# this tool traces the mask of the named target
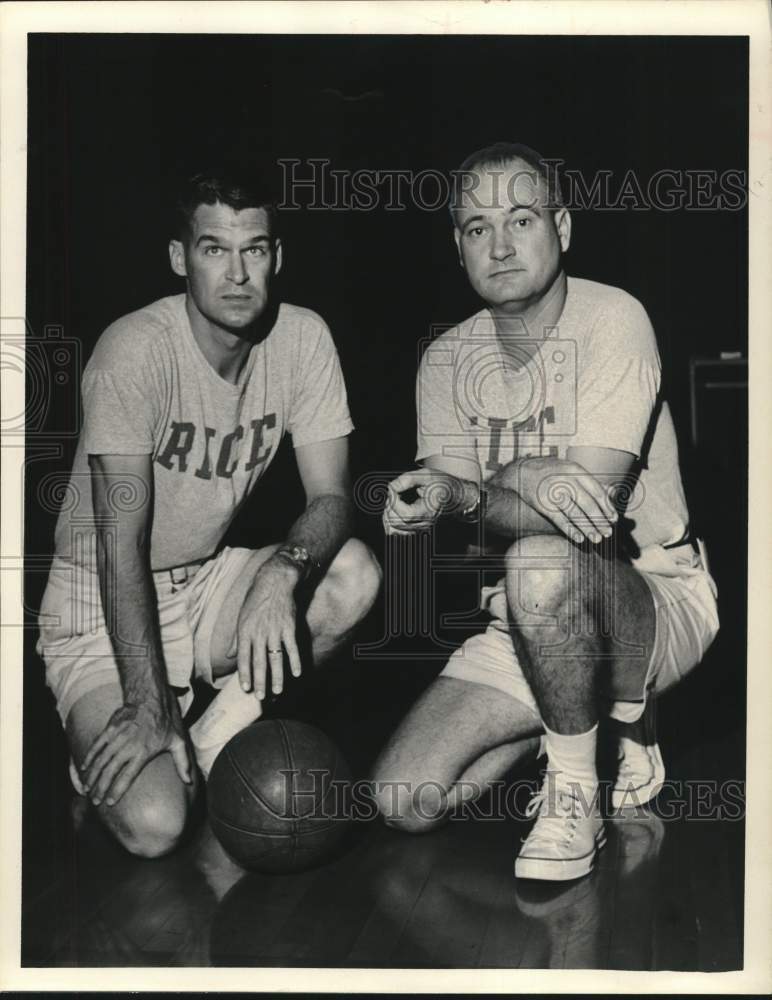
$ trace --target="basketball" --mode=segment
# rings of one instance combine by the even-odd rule
[[[349,827],[345,812],[346,793],[351,778],[348,766],[337,748],[322,731],[299,721],[275,719],[255,722],[234,736],[216,758],[207,783],[208,812],[212,829],[226,851],[243,867],[264,872],[289,872],[312,866],[329,856]]]

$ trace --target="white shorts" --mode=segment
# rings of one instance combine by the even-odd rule
[[[632,701],[611,701],[608,708],[610,716],[622,722],[634,722],[643,714],[648,694],[652,690],[658,695],[675,685],[700,662],[718,631],[717,587],[708,570],[703,545],[699,554],[689,545],[667,550],[660,546],[648,547],[633,564],[649,585],[656,611],[655,637],[639,699]],[[503,579],[496,587],[483,589],[482,604],[494,618],[484,632],[472,637],[453,653],[441,675],[496,688],[521,702],[539,716],[539,709],[518,661],[509,631],[506,596]]]
[[[104,617],[97,573],[55,557],[39,614],[40,637],[36,648],[46,665],[46,682],[53,692],[63,726],[75,703],[85,694],[106,684],[120,684],[119,674]],[[221,687],[229,678],[212,679],[211,640],[224,600],[255,549],[225,547],[216,557],[205,562],[153,573],[164,656],[169,684],[178,690],[183,712],[193,699],[190,687],[193,676],[199,677],[215,687]]]

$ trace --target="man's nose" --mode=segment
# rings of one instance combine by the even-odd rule
[[[490,251],[490,256],[496,260],[503,260],[516,253],[514,242],[506,229],[497,230],[499,231],[494,230]]]
[[[236,284],[244,284],[248,278],[248,273],[242,257],[240,253],[230,254],[226,278]]]

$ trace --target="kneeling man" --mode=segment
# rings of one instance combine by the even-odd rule
[[[651,699],[678,681],[699,662],[718,630],[715,585],[706,568],[703,546],[691,537],[671,416],[660,392],[661,367],[653,329],[642,305],[623,290],[565,275],[562,262],[571,240],[571,215],[562,202],[556,173],[530,147],[501,143],[472,154],[455,174],[451,211],[461,266],[486,308],[433,341],[422,358],[417,387],[419,469],[393,480],[383,523],[390,534],[428,530],[438,518],[449,517],[477,524],[477,541],[496,551],[504,572],[496,586],[483,588],[483,604],[493,621],[452,655],[446,667],[399,727],[375,766],[382,811],[392,825],[416,832],[431,828],[467,797],[472,797],[542,743],[548,757],[547,779],[527,811],[538,818],[514,865],[517,876],[561,881],[587,874],[604,839],[596,766],[597,727],[601,713],[609,714],[620,730],[619,769],[611,807],[648,801],[660,787],[665,774],[656,740],[644,736],[643,715]],[[436,790],[436,803],[427,801],[427,782]]]
[[[178,228],[169,246],[172,271],[186,280],[186,293],[160,300],[113,323],[99,339],[82,378],[84,423],[56,533],[56,552],[41,610],[39,648],[70,746],[72,784],[93,801],[102,820],[129,851],[149,858],[169,852],[180,838],[198,783],[227,739],[261,715],[261,698],[283,690],[285,662],[296,677],[303,668],[303,634],[317,665],[337,649],[374,603],[381,572],[369,549],[352,537],[352,506],[348,476],[348,436],[352,428],[339,360],[328,328],[313,311],[274,301],[273,279],[283,263],[275,209],[268,193],[251,177],[213,174],[194,176],[179,195]],[[221,547],[225,530],[266,471],[285,432],[291,433],[307,506],[282,542],[255,549]],[[194,675],[221,690],[188,733],[181,719],[191,702]],[[260,531],[267,543],[272,533],[268,525]]]

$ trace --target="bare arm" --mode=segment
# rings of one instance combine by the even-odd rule
[[[558,531],[581,543],[585,537],[594,542],[609,534],[618,518],[613,499],[621,484],[629,484],[635,456],[627,452],[599,447],[568,448],[565,459],[528,459],[506,465],[494,475],[486,486],[488,497],[485,524],[508,537]]]
[[[153,501],[151,456],[92,455],[89,459],[92,471],[92,491],[97,537],[97,563],[102,600],[125,702],[91,746],[83,764],[84,782],[96,803],[104,799],[110,804],[119,800],[148,761],[166,750],[170,751],[182,779],[190,783],[191,770],[177,704],[167,682],[150,561],[149,538]]]
[[[167,700],[167,687],[150,560],[149,537],[152,508],[152,473],[149,456],[92,455],[89,460],[92,472],[92,493],[97,534],[98,569],[102,602],[112,641],[125,701],[139,701],[161,708]],[[136,496],[137,503],[122,503],[121,495]]]
[[[301,569],[278,552],[260,567],[241,609],[237,634],[231,653],[237,655],[238,670],[244,691],[254,689],[258,699],[265,697],[267,670],[269,666],[273,693],[279,694],[283,686],[283,649],[286,653],[293,675],[298,676],[302,668],[296,641],[296,589],[305,579]],[[306,496],[306,508],[290,529],[285,544],[304,546],[322,572],[352,533],[353,507],[350,495],[348,459],[348,438],[342,437],[296,448],[296,456],[299,472]]]
[[[516,478],[515,463],[510,463],[485,483],[485,526],[502,537],[509,538],[531,534],[557,532],[555,524],[524,501],[515,488]],[[478,465],[473,475],[469,475],[471,463],[463,476],[456,460],[442,456],[431,456],[424,461],[424,467],[446,473],[460,479],[459,502],[448,512],[452,515],[457,515],[474,503],[482,483]]]
[[[634,457],[629,453],[603,448],[570,448],[566,458],[528,458],[508,464],[485,483],[484,525],[506,539],[541,533],[561,533],[579,543],[587,539],[596,543],[611,533],[618,516],[609,494],[615,485],[629,479]],[[472,462],[432,455],[425,460],[425,469],[403,474],[391,484],[391,498],[383,520],[389,533],[406,533],[427,528],[441,515],[457,517],[474,504],[481,486],[479,468]],[[417,489],[420,498],[412,504],[402,500],[398,494],[412,488]]]
[[[353,531],[353,507],[350,487],[348,438],[344,437],[299,447],[295,451],[299,473],[306,497],[306,508],[289,531],[286,544],[297,544],[306,547],[322,568],[328,565]]]

